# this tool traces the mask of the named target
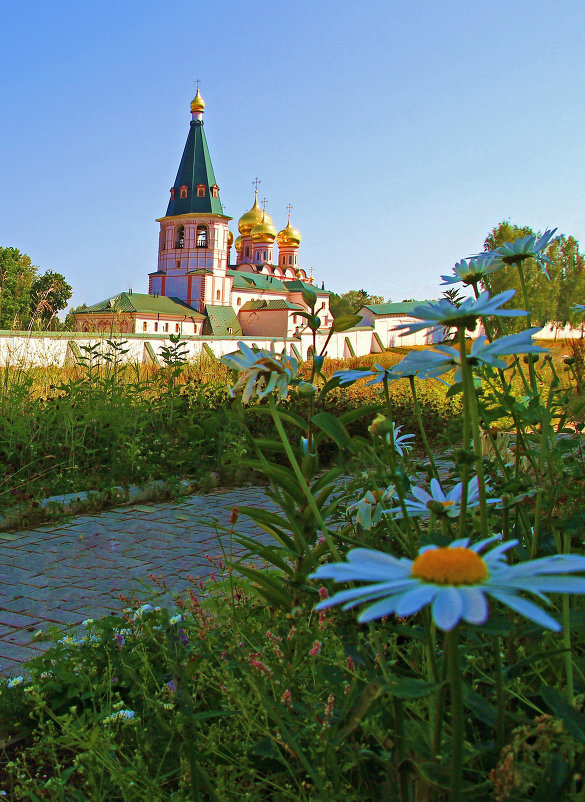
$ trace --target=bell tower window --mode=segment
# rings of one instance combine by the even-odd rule
[[[219,196],[219,187],[216,185],[214,185],[211,189],[212,197],[214,198],[218,198]]]
[[[201,185],[197,185],[196,190],[198,199],[206,196],[206,186],[203,184],[199,184]]]
[[[185,230],[184,226],[180,225],[176,230],[175,237],[175,249],[183,249],[185,240]]]
[[[182,199],[184,199],[188,197],[188,188],[186,185],[182,185],[179,190],[181,200]]]
[[[208,248],[208,231],[207,227],[203,225],[198,225],[196,233],[196,248]]]
[[[176,189],[172,188],[170,190],[170,197],[171,201],[174,201],[175,199],[175,190]]]

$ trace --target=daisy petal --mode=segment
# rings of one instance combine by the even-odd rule
[[[444,631],[450,631],[457,625],[461,618],[463,610],[463,602],[458,589],[447,586],[439,589],[440,590],[433,603],[432,610],[433,618],[438,627]]]

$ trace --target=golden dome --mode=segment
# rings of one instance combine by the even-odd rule
[[[197,92],[195,98],[192,100],[190,108],[192,113],[203,112],[205,108],[205,103],[200,93],[199,88],[197,88]]]
[[[228,230],[228,249],[232,247],[234,240],[234,236],[232,232]]]
[[[286,247],[298,247],[301,241],[301,236],[299,231],[290,225],[290,216],[286,227],[278,233],[276,240],[279,248]]]
[[[242,236],[238,236],[235,240],[234,245],[237,252],[238,253],[240,253],[242,248],[243,241],[243,237]]]
[[[262,221],[251,230],[250,235],[254,243],[273,243],[277,233],[270,216],[263,212]]]
[[[240,218],[238,224],[239,233],[245,236],[249,235],[252,229],[253,228],[262,222],[263,214],[263,209],[259,206],[257,198],[257,191],[255,194],[254,206]]]

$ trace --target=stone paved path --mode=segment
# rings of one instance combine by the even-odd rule
[[[217,490],[205,495],[196,495],[180,502],[123,507],[98,514],[73,518],[67,523],[14,533],[0,535],[0,674],[18,674],[20,664],[48,645],[31,641],[35,632],[52,624],[77,624],[89,617],[96,617],[122,608],[118,593],[144,595],[148,574],[163,575],[170,591],[180,591],[187,586],[186,574],[202,578],[214,571],[205,555],[218,556],[222,552],[214,522],[227,527],[232,508],[249,505],[273,508],[262,488],[248,488]],[[237,526],[237,533],[262,537],[260,531],[246,516],[240,516]],[[223,534],[226,551],[230,536]]]

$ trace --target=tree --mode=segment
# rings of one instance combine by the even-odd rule
[[[369,304],[377,304],[384,303],[383,296],[369,295],[366,290],[361,290],[352,290],[340,295],[332,294],[330,300],[330,307],[334,317],[344,314],[356,314],[362,306]]]
[[[0,248],[0,329],[14,329],[20,327],[29,316],[31,297],[31,288],[36,275],[36,269],[27,255],[12,247]]]
[[[14,329],[37,326],[48,327],[55,318],[56,314],[66,307],[68,301],[72,294],[72,288],[61,274],[51,271],[39,275],[37,267],[32,264],[29,256],[12,247],[0,248],[0,329]]]
[[[33,283],[31,290],[31,315],[30,324],[41,325],[43,329],[49,327],[59,311],[65,309],[73,291],[72,288],[61,274],[48,270],[47,272],[37,277]]]
[[[572,311],[573,304],[585,302],[585,256],[579,252],[579,243],[574,237],[562,235],[547,248],[546,253],[551,262],[547,267],[548,278],[534,260],[526,260],[523,265],[533,324],[542,326],[549,322],[556,323],[563,326],[568,323],[578,326],[582,321],[582,314]],[[512,265],[500,269],[487,276],[482,284],[494,294],[510,289],[516,289],[516,294],[507,306],[514,308],[524,308],[524,300],[518,270]],[[484,243],[485,250],[492,250],[519,237],[536,234],[530,227],[514,225],[508,221],[503,221],[489,233]],[[523,320],[519,317],[509,321],[516,330],[523,328]]]

